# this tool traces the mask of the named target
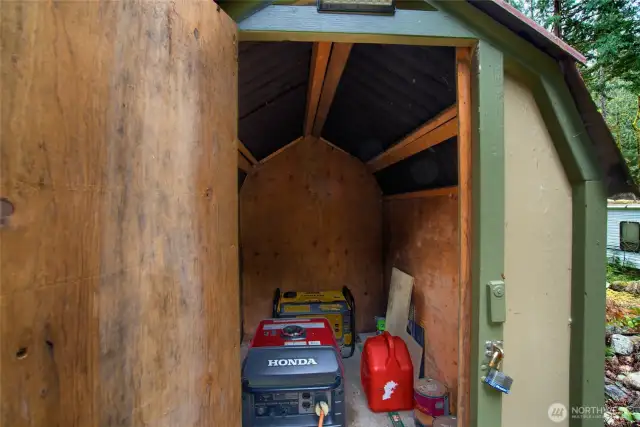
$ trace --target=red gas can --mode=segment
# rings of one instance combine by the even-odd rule
[[[361,378],[363,389],[367,397],[369,408],[374,412],[387,412],[413,409],[414,405],[413,374],[413,365],[405,342],[400,338],[391,335],[386,331],[379,335],[365,340],[361,362]]]

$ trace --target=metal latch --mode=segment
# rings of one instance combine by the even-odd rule
[[[496,323],[502,323],[506,321],[506,308],[505,285],[504,281],[491,281],[487,284],[488,298],[488,302],[491,322]]]

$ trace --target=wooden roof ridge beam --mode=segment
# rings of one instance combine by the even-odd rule
[[[250,151],[240,140],[236,140],[237,148],[251,164],[254,165],[258,163],[258,160],[254,157]]]
[[[311,133],[312,136],[320,137],[338,86],[350,54],[353,44],[351,43],[333,43],[330,57],[317,111]]]
[[[312,57],[310,69],[306,113],[304,127],[304,135],[306,136],[311,134],[316,116],[324,82],[332,47],[332,42],[315,42],[313,45]]]
[[[457,135],[458,131],[457,109],[457,105],[452,105],[437,116],[391,147],[367,163],[368,168],[373,172],[380,170],[426,149],[445,141],[450,138]]]
[[[238,169],[240,169],[248,173],[252,168],[252,166],[250,162],[243,155],[240,151],[237,152],[238,160]]]

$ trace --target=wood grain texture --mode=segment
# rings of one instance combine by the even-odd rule
[[[237,56],[235,24],[211,2],[2,2],[2,126],[0,195],[12,201],[16,209],[9,226],[0,230],[1,388],[1,425],[15,427],[65,426],[72,427],[106,426],[111,427],[240,425],[239,316],[238,300],[236,128]]]
[[[459,291],[458,285],[459,271],[458,199],[456,195],[427,198],[387,201],[384,206],[385,272],[385,283],[389,283],[392,268],[396,267],[415,278],[413,296],[417,319],[425,329],[425,376],[434,378],[445,383],[449,387],[452,410],[456,408],[458,384],[458,325]]]
[[[245,333],[251,335],[261,319],[271,316],[271,304],[274,290],[278,287],[284,290],[310,291],[340,289],[345,285],[351,288],[357,304],[357,327],[361,330],[374,330],[374,315],[384,311],[384,297],[382,293],[381,230],[382,224],[381,193],[374,178],[361,162],[313,138],[306,138],[265,164],[258,166],[245,182],[240,196],[243,304]]]
[[[306,116],[304,126],[304,135],[310,135],[313,127],[317,112],[328,63],[332,47],[332,42],[314,42],[313,47],[308,90]]]
[[[326,121],[338,86],[348,60],[353,44],[351,43],[333,43],[322,90],[311,133],[314,136],[319,137]]]
[[[398,147],[393,147],[385,152],[382,155],[366,164],[371,172],[376,172],[414,155],[431,147],[447,140],[457,135],[458,129],[458,122],[457,117],[445,122],[445,123],[434,128],[421,136]]]
[[[253,165],[257,164],[259,162],[258,161],[253,155],[250,151],[241,141],[237,140],[236,142],[238,149],[247,160]]]
[[[367,162],[367,165],[373,168],[375,165],[391,155],[395,152],[402,149],[407,145],[413,142],[417,139],[432,131],[457,116],[457,106],[453,105],[440,113],[434,118],[430,120],[408,135],[396,144],[392,145],[389,149]]]
[[[384,201],[393,200],[407,199],[422,198],[426,198],[439,196],[454,195],[458,194],[458,187],[457,186],[453,187],[445,187],[433,189],[404,193],[394,194],[395,195],[384,196]]]
[[[244,157],[240,151],[238,151],[237,156],[238,168],[243,171],[248,173],[251,170],[252,166],[250,162]]]
[[[279,149],[262,159],[259,163],[263,164],[267,162],[286,151],[305,139],[305,137],[301,137]]]
[[[471,181],[472,171],[471,76],[471,48],[456,48],[457,70],[457,94],[458,116],[458,176],[459,188],[460,236],[460,299],[459,322],[459,348],[457,417],[461,426],[468,426],[470,421],[471,361],[472,302],[471,261],[471,252],[472,248],[471,233],[472,185]]]

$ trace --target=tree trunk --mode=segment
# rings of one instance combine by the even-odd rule
[[[600,85],[599,92],[599,98],[601,113],[605,121],[607,117],[606,104],[606,85],[605,81],[604,70],[600,67],[599,74],[599,87]]]
[[[558,38],[562,38],[561,31],[561,24],[560,20],[561,16],[561,0],[553,0],[554,12],[554,21],[553,32]]]
[[[532,20],[536,20],[534,18],[534,6],[535,0],[530,0],[530,17]]]
[[[636,115],[632,124],[635,132],[636,141],[638,157],[637,158],[639,168],[640,166],[640,95],[638,95],[637,98],[637,108]]]

